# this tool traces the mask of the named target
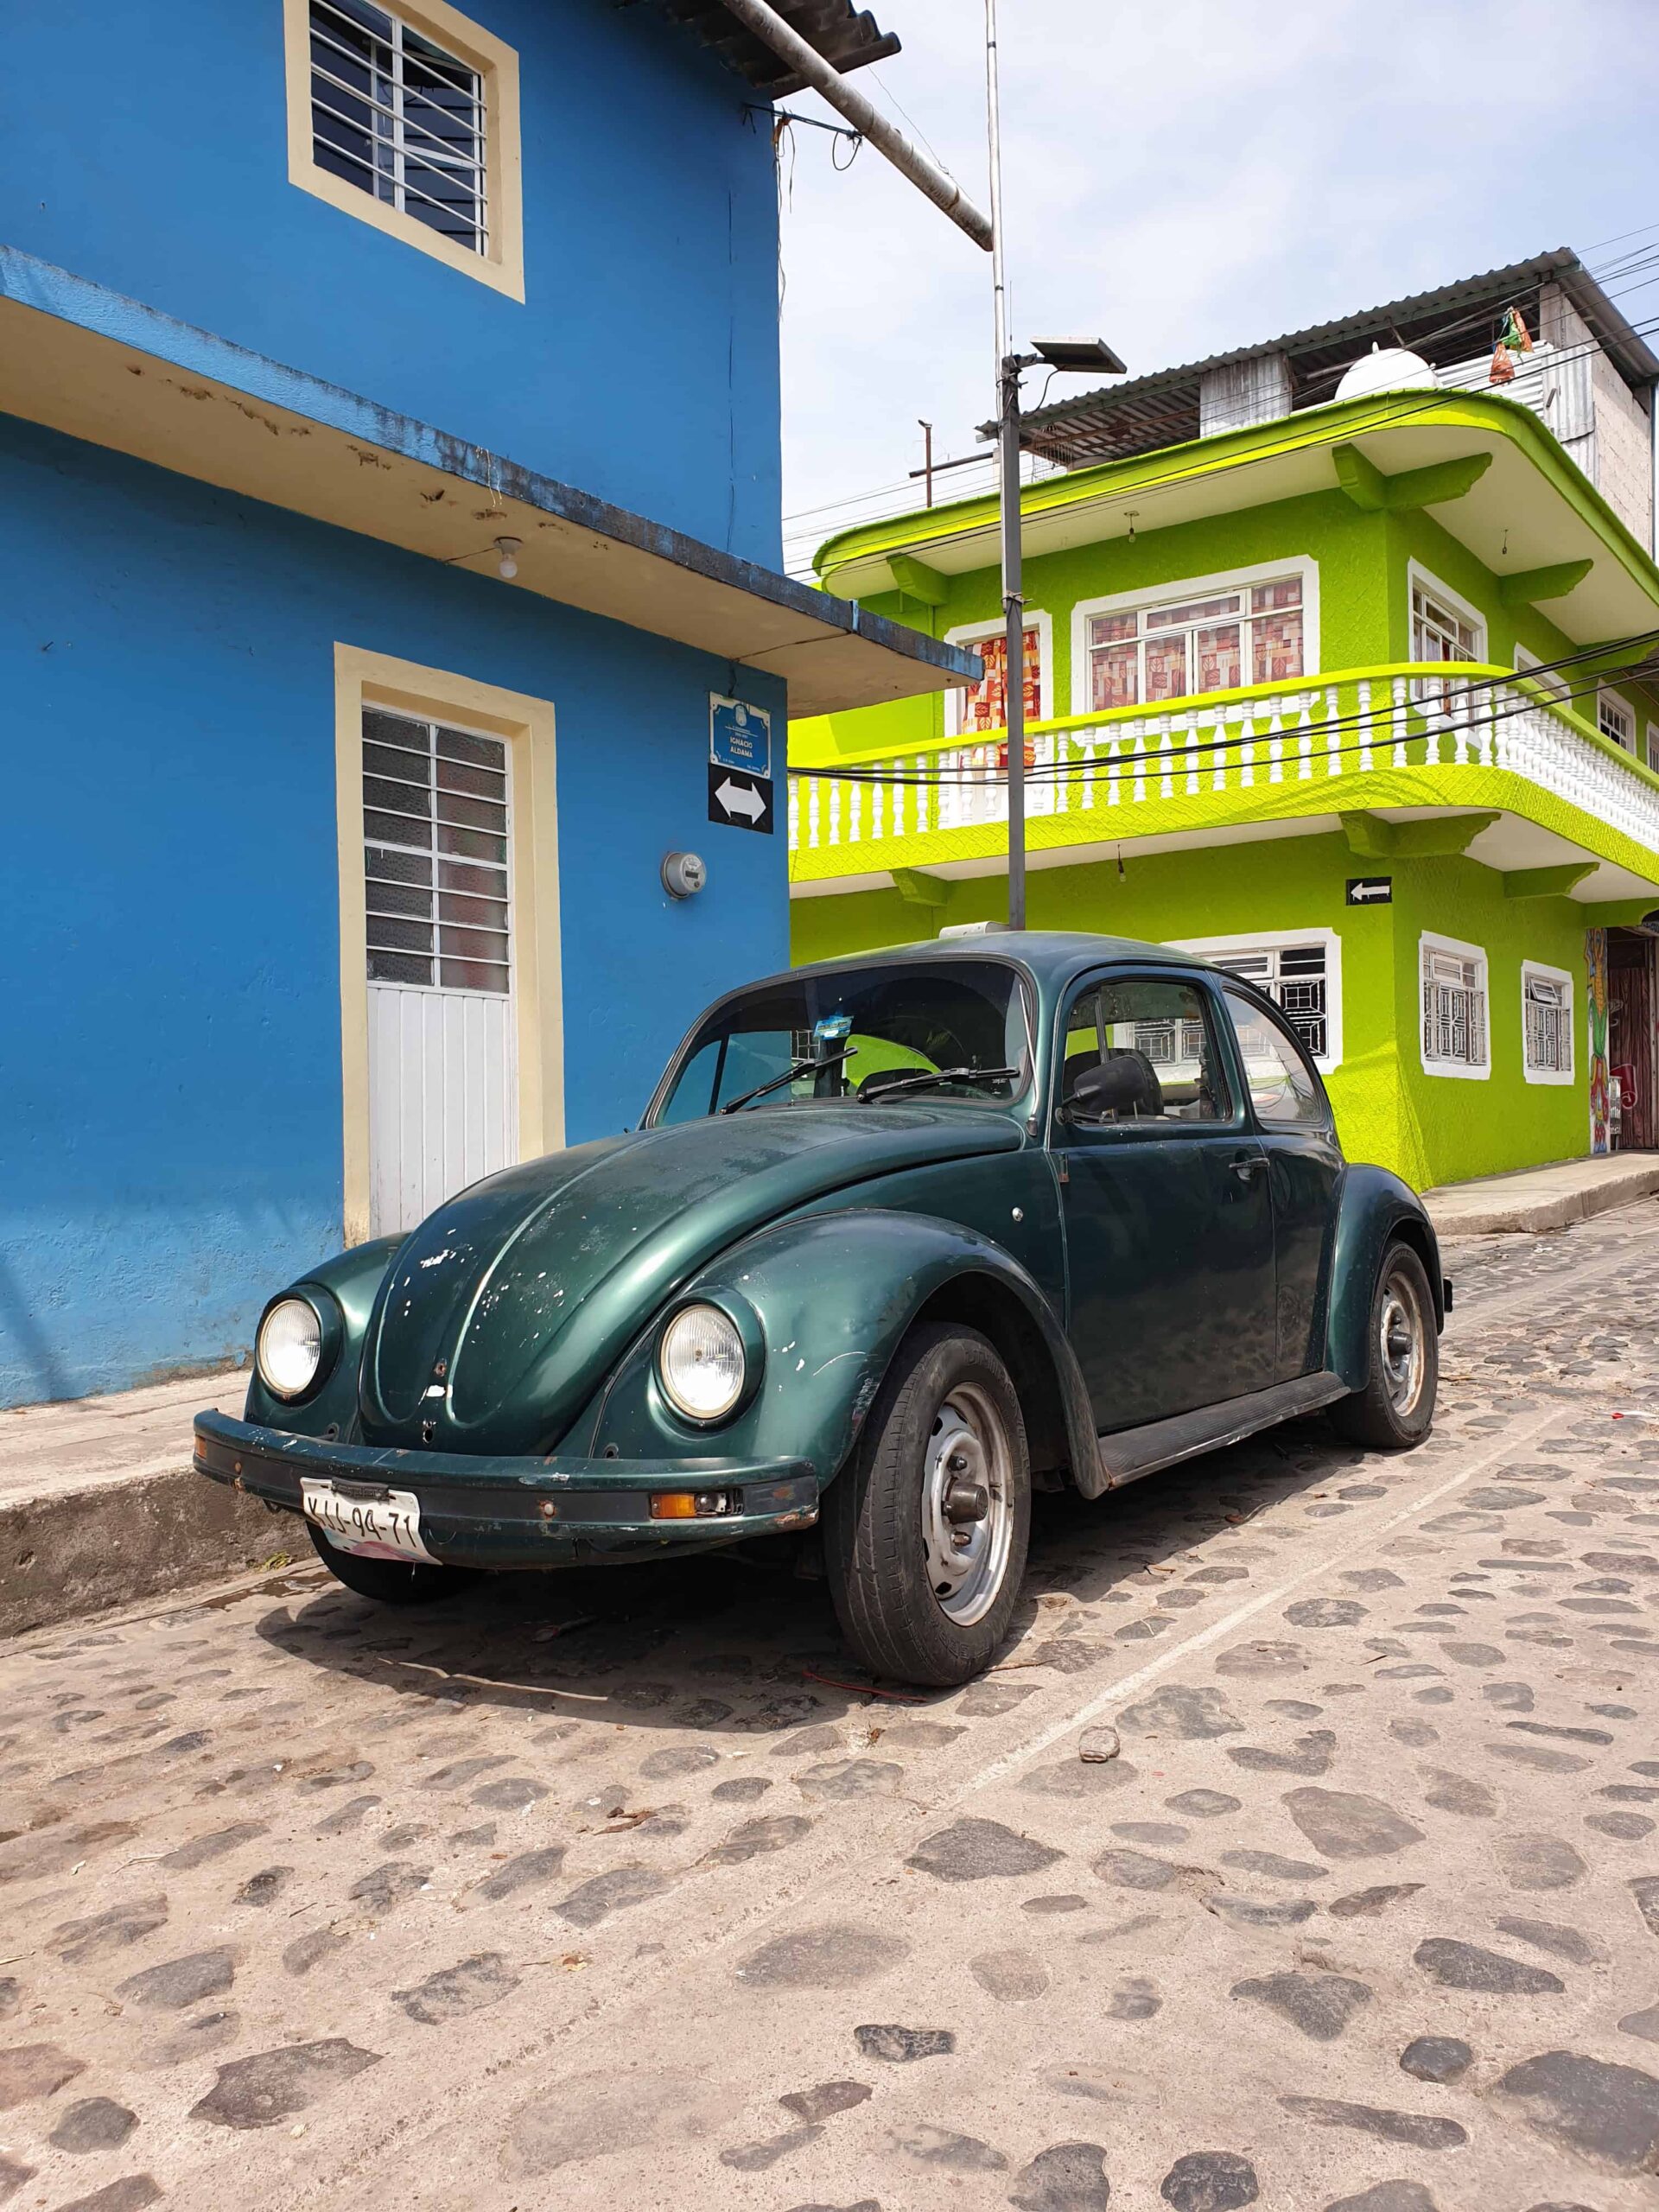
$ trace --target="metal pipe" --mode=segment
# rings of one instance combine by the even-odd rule
[[[995,0],[985,0],[988,148],[991,208],[989,247],[993,256],[994,344],[999,381],[1009,351],[1004,266],[1000,125],[1000,63]]]
[[[1001,189],[999,61],[995,0],[985,0],[988,143],[991,201],[995,342],[997,365],[1002,589],[1004,617],[1008,868],[1007,921],[1010,930],[1026,927],[1026,822],[1024,683],[1024,619],[1019,434],[1021,363],[1010,349],[1003,251],[1004,223]]]
[[[1002,363],[1001,427],[1002,581],[1005,616],[1006,715],[1008,833],[1007,922],[1013,931],[1026,927],[1025,627],[1022,572],[1022,524],[1020,473],[1020,360],[1010,354]]]
[[[916,148],[764,0],[723,0],[727,11],[743,23],[865,137],[899,171],[985,251],[993,249],[992,223],[975,207],[948,173]]]

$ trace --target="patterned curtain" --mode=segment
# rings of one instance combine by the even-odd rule
[[[1590,1135],[1592,1155],[1605,1155],[1610,1149],[1608,1026],[1608,937],[1605,928],[1589,928],[1586,932],[1586,995],[1588,1014]]]

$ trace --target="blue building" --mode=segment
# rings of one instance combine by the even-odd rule
[[[780,575],[777,209],[769,110],[786,73],[715,0],[177,0],[166,22],[110,0],[66,0],[8,25],[15,104],[0,160],[10,234],[0,251],[0,642],[7,804],[0,1087],[0,1405],[105,1390],[232,1357],[248,1343],[264,1294],[340,1243],[404,1226],[479,1173],[632,1122],[677,1034],[711,995],[788,959],[785,837],[709,822],[712,702],[736,700],[782,775],[786,719],[949,686],[977,668],[969,658]],[[893,48],[846,0],[780,0],[782,12],[841,68]],[[706,888],[671,898],[663,857],[690,848],[707,861]]]

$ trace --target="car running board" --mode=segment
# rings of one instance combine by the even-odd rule
[[[1280,1421],[1313,1412],[1349,1394],[1348,1386],[1334,1373],[1320,1370],[1264,1389],[1135,1428],[1098,1436],[1097,1446],[1105,1488],[1113,1489],[1199,1453],[1227,1446]]]

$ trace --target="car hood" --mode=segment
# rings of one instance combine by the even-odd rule
[[[397,1249],[365,1335],[359,1388],[366,1440],[452,1449],[522,1452],[550,1449],[621,1352],[678,1287],[741,1236],[830,1192],[923,1164],[1018,1149],[1023,1136],[1014,1119],[989,1109],[918,1102],[880,1107],[825,1102],[720,1116],[601,1140],[532,1160],[480,1182],[438,1208]]]

